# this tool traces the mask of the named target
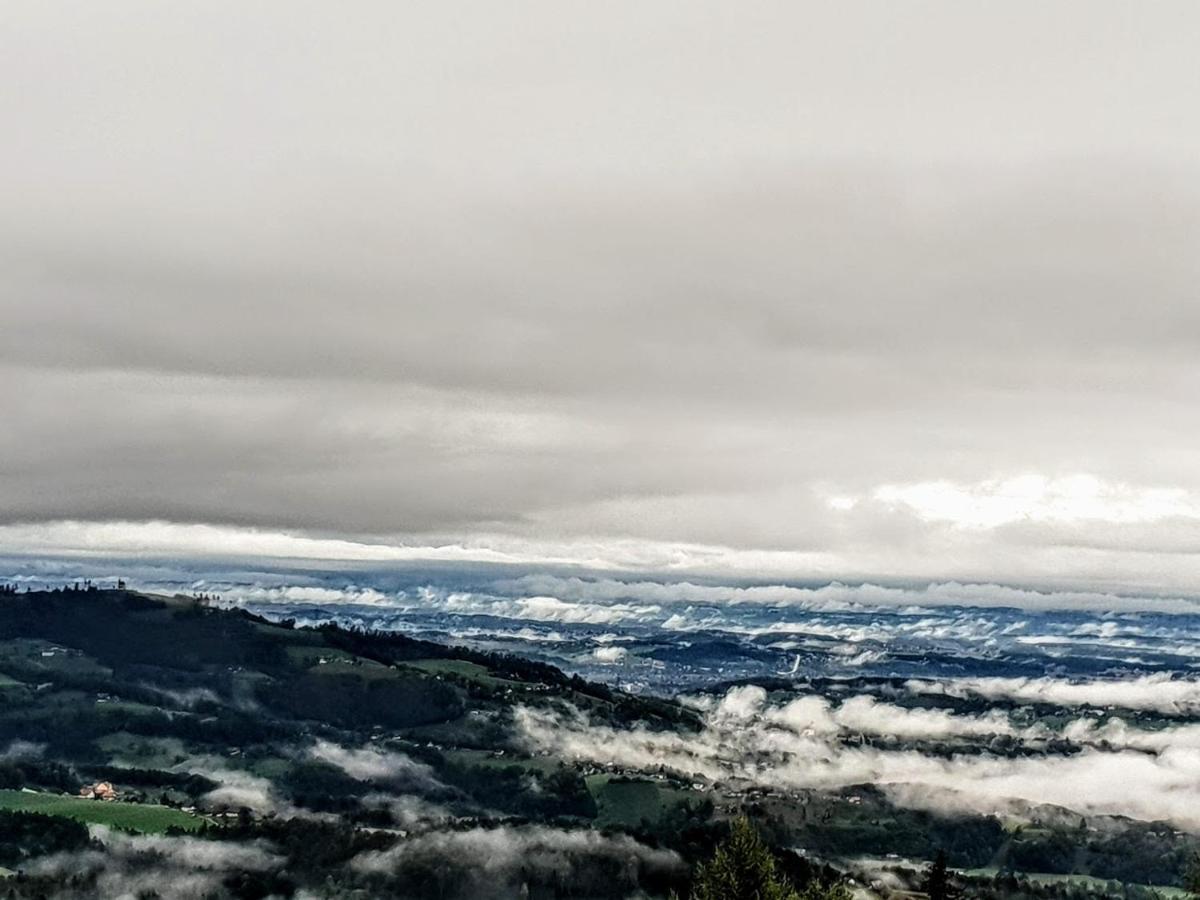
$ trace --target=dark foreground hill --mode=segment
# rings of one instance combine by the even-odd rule
[[[468,711],[495,711],[511,704],[515,696],[528,703],[539,693],[568,698],[590,710],[601,711],[615,722],[645,720],[664,725],[687,723],[693,716],[674,704],[631,696],[566,675],[554,667],[509,656],[481,653],[391,634],[368,634],[331,626],[299,630],[287,622],[276,624],[238,609],[219,609],[192,598],[154,596],[125,591],[20,592],[0,598],[0,640],[14,642],[0,664],[27,683],[43,677],[50,687],[119,692],[124,699],[149,701],[163,711],[162,721],[179,718],[168,713],[205,711],[196,728],[212,737],[227,728],[233,741],[275,737],[293,721],[345,728],[404,728],[456,721]],[[189,730],[182,722],[163,726],[169,734]],[[66,737],[51,730],[35,739],[62,740]],[[238,727],[266,729],[260,734],[238,732]]]
[[[189,598],[94,589],[0,594],[0,851],[0,865],[22,873],[0,884],[23,895],[70,890],[102,895],[143,871],[189,871],[188,857],[215,860],[201,887],[214,896],[288,895],[301,888],[331,896],[509,896],[545,888],[549,896],[623,896],[636,889],[664,893],[683,884],[688,868],[675,850],[711,843],[704,801],[679,798],[663,816],[654,798],[652,833],[602,835],[593,826],[622,818],[606,793],[607,781],[558,760],[528,753],[510,727],[515,708],[565,707],[613,724],[639,721],[655,728],[695,728],[694,714],[670,702],[633,697],[565,674],[548,665],[384,634],[368,634],[334,627],[298,628]],[[481,841],[490,848],[486,866],[473,853]],[[127,838],[95,831],[96,825],[128,832]]]

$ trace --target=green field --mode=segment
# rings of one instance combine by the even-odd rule
[[[509,768],[514,766],[545,774],[549,774],[561,768],[562,763],[557,757],[549,756],[526,757],[507,754],[499,757],[489,751],[459,748],[444,751],[447,758],[463,765],[488,768]]]
[[[492,685],[515,685],[519,683],[494,676],[486,667],[466,660],[448,659],[420,659],[407,661],[403,665],[432,675],[447,674]]]
[[[101,665],[92,658],[77,651],[44,640],[28,639],[14,639],[0,642],[0,666],[19,673],[22,677],[29,676],[31,680],[41,676],[59,674],[111,677],[111,669]]]
[[[356,656],[343,650],[332,648],[316,648],[309,646],[287,646],[286,651],[289,657],[295,664],[307,668],[310,673],[325,675],[352,675],[366,679],[389,678],[398,677],[398,670],[374,660]]]
[[[94,824],[143,833],[161,833],[172,827],[194,832],[206,824],[208,820],[174,809],[157,805],[91,800],[64,795],[16,790],[0,790],[0,809],[13,811],[32,812],[69,818],[87,824]]]
[[[635,781],[615,780],[609,775],[598,774],[590,776],[585,780],[597,807],[597,826],[637,826],[643,821],[656,822],[670,809],[687,799],[690,795],[686,792],[649,781]]]
[[[285,651],[292,662],[301,667],[309,667],[318,665],[321,658],[331,662],[353,663],[361,659],[353,654],[337,648],[329,648],[300,645],[287,646]],[[372,661],[368,661],[374,665],[381,665]]]
[[[129,715],[140,716],[151,715],[163,712],[162,708],[134,701],[118,700],[98,700],[94,702],[97,712],[104,714],[119,715]],[[174,715],[186,715],[178,712]]]

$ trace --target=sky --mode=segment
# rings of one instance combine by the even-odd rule
[[[12,0],[0,13],[0,420],[0,548],[10,553],[222,553],[321,559],[476,559],[793,579],[951,579],[1189,594],[1200,581],[1200,366],[1200,56],[1200,9],[1190,2],[838,3],[581,2],[449,3],[65,3]]]

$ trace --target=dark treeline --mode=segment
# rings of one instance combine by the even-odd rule
[[[699,727],[699,720],[694,712],[671,702],[651,697],[632,697],[605,685],[588,681],[578,676],[569,676],[555,666],[506,654],[475,650],[467,647],[444,645],[412,638],[395,632],[385,632],[325,624],[317,627],[331,646],[389,665],[420,659],[460,659],[483,666],[499,677],[515,681],[540,684],[570,692],[608,704],[614,722],[644,721],[662,726],[678,726]]]
[[[0,640],[39,638],[74,648],[113,669],[113,678],[129,681],[132,674],[169,670],[181,688],[189,684],[180,676],[189,672],[206,677],[190,681],[191,686],[208,686],[215,671],[245,668],[289,678],[295,674],[284,642],[265,633],[259,626],[276,624],[245,611],[216,609],[186,597],[168,607],[155,598],[119,590],[95,590],[84,599],[69,591],[24,592],[5,597],[0,622]],[[485,666],[501,678],[529,684],[541,684],[603,703],[614,722],[642,720],[663,725],[699,725],[695,714],[672,703],[651,698],[634,697],[565,673],[553,666],[516,657],[442,645],[389,632],[364,631],[328,624],[312,629],[294,629],[299,632],[310,631],[323,645],[391,666],[418,659],[459,659]],[[285,686],[264,698],[292,714],[303,715],[306,706]],[[349,711],[337,712],[319,695],[312,701],[322,709],[341,716],[347,724],[357,720],[362,698],[348,697]],[[402,702],[423,705],[410,688],[395,688],[403,693]],[[441,691],[437,700],[452,703],[451,694]],[[320,686],[309,680],[304,687],[320,691]],[[431,713],[415,712],[416,719]],[[119,634],[113,625],[119,619]]]
[[[0,811],[0,867],[17,868],[28,859],[53,853],[77,851],[86,848],[90,842],[90,835],[86,826],[68,819],[32,813]]]

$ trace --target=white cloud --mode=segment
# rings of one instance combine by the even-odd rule
[[[223,558],[257,565],[261,560],[415,564],[426,562],[519,566],[531,574],[497,582],[509,605],[495,614],[552,620],[568,613],[558,602],[626,604],[626,617],[646,617],[654,606],[679,603],[716,606],[729,603],[790,604],[832,609],[849,605],[966,605],[1064,609],[1199,611],[1200,604],[1190,595],[1200,574],[1200,561],[1172,553],[1169,564],[1154,551],[1129,554],[1125,548],[1089,547],[1082,565],[1079,547],[1068,552],[1044,535],[1037,546],[1015,548],[1002,565],[967,566],[996,577],[1048,585],[1032,591],[978,579],[929,578],[929,571],[952,572],[977,553],[992,553],[998,546],[976,529],[959,529],[939,547],[960,562],[927,564],[934,556],[923,553],[875,557],[884,563],[867,565],[854,554],[748,550],[719,546],[621,538],[559,541],[476,533],[469,541],[438,543],[428,539],[360,541],[314,537],[302,533],[238,527],[157,522],[60,522],[0,525],[0,543],[10,555],[8,567],[19,574],[29,556],[60,557],[91,567],[102,564],[126,567],[131,556],[144,566],[171,565],[172,560]],[[476,599],[467,593],[413,598],[349,584],[339,588],[301,584],[234,586],[224,592],[227,598],[268,602],[354,603],[385,606],[431,601],[468,606]],[[904,588],[879,584],[866,577],[856,584],[837,580],[873,567],[926,586]],[[790,580],[828,579],[824,586],[813,588],[786,584]],[[1121,577],[1095,587],[1098,566]],[[776,584],[736,584],[739,580],[777,578]],[[544,571],[569,567],[582,574],[575,577]],[[598,625],[605,612],[582,614]],[[613,577],[617,571],[643,574],[629,578]]]
[[[712,721],[722,724],[739,721],[761,721],[784,726],[802,735],[864,734],[919,739],[938,739],[959,736],[1020,735],[1028,737],[1045,735],[1045,729],[1016,729],[1003,712],[993,711],[981,716],[959,716],[941,710],[911,709],[881,702],[868,694],[851,697],[836,705],[820,696],[806,695],[776,706],[769,706],[767,692],[761,687],[748,685],[731,688],[711,711]]]
[[[621,662],[628,654],[628,649],[620,646],[609,645],[595,648],[592,653],[592,657],[595,661],[606,664],[615,664]]]
[[[535,596],[512,598],[462,592],[446,594],[428,588],[422,595],[426,603],[439,606],[449,612],[483,614],[513,619],[570,624],[611,625],[631,621],[651,621],[662,611],[659,606],[647,604],[570,602],[551,596]]]
[[[1005,479],[966,484],[939,481],[884,485],[875,490],[872,498],[886,504],[906,508],[926,520],[947,522],[969,528],[992,528],[1021,521],[1071,523],[1093,521],[1120,524],[1148,523],[1173,518],[1200,519],[1200,505],[1186,490],[1179,488],[1151,488],[1109,483],[1086,473],[1056,478],[1030,474]],[[846,509],[845,498],[832,497],[827,501],[833,509]]]
[[[318,740],[308,751],[311,757],[338,767],[355,779],[367,781],[404,783],[410,786],[426,789],[435,789],[443,787],[429,766],[418,762],[403,753],[373,747],[347,748],[326,740]]]
[[[277,815],[290,818],[304,813],[279,794],[271,780],[240,769],[231,768],[226,760],[219,757],[194,757],[179,765],[179,769],[203,775],[218,783],[218,787],[202,796],[199,800],[205,808],[221,810],[234,810],[245,807],[262,815]]]
[[[1083,590],[1032,590],[991,583],[933,582],[920,587],[898,587],[873,583],[849,584],[834,582],[816,587],[802,587],[784,584],[743,586],[673,580],[665,576],[655,580],[620,580],[609,577],[568,577],[547,573],[536,573],[497,583],[497,589],[543,593],[564,602],[648,605],[641,612],[650,613],[650,606],[692,605],[718,608],[731,605],[793,606],[802,609],[831,611],[870,607],[906,608],[955,606],[1029,609],[1033,610],[1066,609],[1102,611],[1130,611],[1141,610],[1186,613],[1200,613],[1200,602],[1184,597],[1123,595],[1119,593]],[[692,610],[673,612],[662,626],[674,630],[712,626],[720,619],[706,610],[698,621]],[[795,623],[796,630],[803,630],[804,623]]]
[[[1058,805],[1081,812],[1123,815],[1146,820],[1167,819],[1183,827],[1200,830],[1200,753],[1194,727],[1151,734],[1109,724],[1102,730],[1089,723],[1069,723],[1064,734],[1088,741],[1085,750],[1069,756],[1043,756],[1037,750],[1051,733],[1041,727],[1015,729],[999,712],[975,717],[899,708],[868,698],[851,698],[837,707],[818,697],[806,697],[772,706],[760,688],[736,688],[707,710],[705,729],[697,734],[590,724],[585,717],[521,708],[516,719],[529,746],[569,758],[642,770],[665,767],[688,777],[698,775],[729,784],[755,784],[770,788],[835,788],[864,782],[887,787],[900,801],[914,805],[939,804],[985,812],[1006,812],[1016,803]],[[977,752],[935,757],[916,750],[887,750],[847,744],[842,739],[863,729],[868,734],[894,734],[914,740],[1007,735],[1027,744],[1032,753],[1012,758]],[[1117,738],[1107,750],[1098,742],[1105,734]]]
[[[1179,678],[1167,673],[1158,673],[1133,678],[1076,682],[1051,677],[1031,678],[964,678],[951,681],[910,680],[905,687],[914,693],[939,694],[961,697],[973,695],[989,699],[1009,699],[1024,703],[1044,703],[1070,707],[1089,706],[1102,708],[1113,707],[1135,710],[1153,710],[1171,715],[1200,713],[1200,681]]]

